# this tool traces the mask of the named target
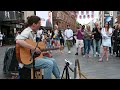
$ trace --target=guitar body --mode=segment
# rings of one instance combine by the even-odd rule
[[[32,63],[33,60],[30,60],[32,55],[31,54],[31,50],[27,48],[25,48],[17,44],[16,45],[16,57],[18,61],[19,62],[27,65]],[[65,48],[63,47],[50,48],[46,48],[46,44],[43,42],[39,42],[38,45],[38,49],[39,47],[41,51],[41,54],[39,55],[35,55],[35,59],[38,58],[42,58],[43,57],[43,53],[42,52],[52,50],[57,50],[58,49],[62,50]],[[37,43],[29,39],[27,39],[24,41],[31,45],[35,47],[36,47]],[[32,57],[32,59],[33,59],[33,58]]]
[[[17,59],[20,63],[27,64],[31,64],[32,63],[32,59],[30,62],[31,57],[31,53],[30,49],[22,47],[17,44],[16,47],[16,51]],[[29,44],[35,47],[37,44],[38,43],[31,41],[33,40],[26,39],[25,41]],[[45,49],[45,44],[43,42],[39,42],[38,47],[41,49]],[[37,57],[34,59],[38,58],[42,58],[43,57],[42,53]]]

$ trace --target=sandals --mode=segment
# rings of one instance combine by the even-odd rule
[[[106,60],[108,63],[108,58]]]
[[[98,61],[101,62],[103,61],[101,57]]]

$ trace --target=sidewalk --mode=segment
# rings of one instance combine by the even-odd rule
[[[81,57],[83,56],[79,54],[78,56],[75,55],[76,51],[76,49],[74,45],[71,50],[71,54],[68,54],[67,47],[64,48],[64,52],[63,54],[57,53],[56,52],[56,51],[51,52],[53,53],[53,56],[56,60],[60,70],[61,74],[62,74],[64,66],[65,66],[65,61],[66,57],[71,63],[72,61],[72,65],[69,66],[73,69],[74,69],[75,59],[79,59],[81,72],[83,74],[89,79],[120,79],[120,58],[118,57],[113,56],[109,56],[109,60],[107,63],[106,60],[103,60],[103,62],[98,62],[99,58],[99,57],[94,58],[92,55],[92,50],[90,53],[91,57],[89,58],[85,57]],[[0,47],[0,79],[5,79],[5,76],[4,76],[2,71],[3,67],[4,54],[7,47],[10,47],[8,46],[2,46],[4,47]],[[72,71],[68,71],[70,72],[70,76],[73,80],[74,78],[74,73]],[[54,75],[53,78],[54,80]]]

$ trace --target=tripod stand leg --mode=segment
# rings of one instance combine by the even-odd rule
[[[34,79],[33,72],[33,68],[31,68],[31,79]]]
[[[63,79],[64,72],[66,68],[64,67],[61,79]]]
[[[68,79],[68,68],[66,68],[66,79]]]
[[[66,79],[70,79],[69,75],[69,71],[67,66],[66,71]]]

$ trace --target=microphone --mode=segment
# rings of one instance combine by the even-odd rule
[[[72,61],[71,63],[66,57],[65,62],[70,64],[71,65],[72,65]]]

